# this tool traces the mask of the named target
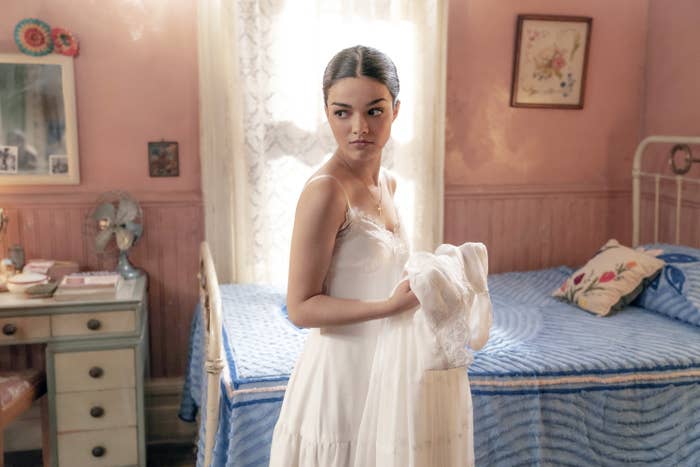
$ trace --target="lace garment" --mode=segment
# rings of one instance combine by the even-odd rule
[[[471,353],[467,346],[476,350],[486,343],[492,320],[492,307],[486,286],[487,252],[483,244],[468,243],[461,246],[442,245],[433,253],[415,253],[409,259],[404,270],[420,302],[420,308],[383,319],[372,364],[368,390],[358,436],[354,467],[399,467],[474,466],[472,404],[466,367],[471,361]]]
[[[480,243],[466,243],[460,247],[444,244],[439,247],[434,254],[419,252],[411,256],[407,262],[406,269],[412,289],[421,303],[421,310],[417,313],[423,313],[427,324],[436,337],[436,341],[440,348],[435,350],[441,356],[440,361],[425,369],[441,369],[465,366],[471,363],[472,359],[471,349],[477,350],[485,346],[492,320],[492,307],[487,287],[488,260],[486,247]]]

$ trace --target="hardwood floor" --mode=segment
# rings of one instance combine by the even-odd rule
[[[191,467],[195,466],[195,458],[194,446],[187,444],[159,444],[148,446],[147,451],[148,467]],[[41,451],[37,450],[5,453],[5,467],[42,467]]]

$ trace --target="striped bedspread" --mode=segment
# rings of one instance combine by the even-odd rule
[[[629,307],[610,317],[601,318],[550,298],[549,294],[571,271],[565,267],[538,271],[493,275],[488,279],[494,306],[494,323],[488,345],[477,354],[469,372],[474,405],[475,453],[478,466],[581,465],[700,465],[700,329],[640,308]],[[222,381],[222,409],[215,453],[215,466],[266,466],[269,446],[284,392],[284,385],[306,335],[288,322],[283,306],[284,294],[266,286],[222,286],[225,314],[225,344],[229,369]],[[205,382],[202,369],[201,331],[197,312],[193,323],[189,365],[181,413],[182,419],[193,419]]]

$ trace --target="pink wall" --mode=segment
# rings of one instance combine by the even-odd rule
[[[138,192],[200,191],[200,170],[198,152],[198,103],[196,17],[195,2],[156,0],[137,2],[122,0],[79,1],[62,0],[3,1],[0,19],[0,53],[19,53],[13,39],[14,25],[23,18],[32,17],[40,19],[54,27],[61,26],[73,32],[80,41],[80,55],[74,60],[77,102],[81,182],[80,186],[58,187],[0,187],[0,193],[97,192],[112,189],[123,189]],[[179,141],[180,176],[176,178],[149,178],[147,164],[147,141],[174,140]]]
[[[446,185],[539,184],[591,184],[603,186],[620,182],[617,172],[610,169],[620,164],[627,166],[638,140],[642,102],[647,20],[647,2],[638,0],[591,0],[584,2],[564,2],[556,0],[469,0],[450,2],[448,42],[448,75]],[[525,109],[509,107],[516,16],[525,13],[576,15],[593,17],[584,110]]]
[[[700,135],[700,32],[700,3],[696,0],[674,0],[671,8],[668,1],[658,0],[650,0],[647,72],[646,76],[644,132],[645,136],[655,134]]]
[[[9,209],[10,227],[7,237],[0,240],[0,255],[4,256],[7,245],[17,242],[24,246],[27,256],[77,260],[85,269],[99,269],[109,267],[97,260],[82,232],[83,220],[100,192],[117,189],[129,191],[140,201],[144,210],[145,234],[131,252],[133,262],[147,271],[149,276],[149,312],[151,371],[152,376],[174,376],[182,374],[186,357],[191,315],[197,299],[196,275],[198,246],[204,235],[199,156],[196,1],[62,0],[14,0],[2,2],[0,18],[0,52],[18,52],[13,40],[14,25],[21,19],[31,16],[70,30],[80,39],[80,55],[74,60],[76,83],[81,183],[75,186],[0,186],[0,206]],[[147,162],[147,141],[172,140],[179,142],[180,177],[149,178]],[[3,347],[0,351],[0,367],[30,365],[42,360],[36,350]]]
[[[648,5],[647,0],[592,0],[584,2],[565,2],[554,0],[466,0],[450,2],[448,39],[445,232],[447,242],[485,241],[490,250],[492,270],[530,269],[564,263],[575,264],[582,262],[611,236],[629,241],[629,223],[626,218],[632,155],[640,137],[644,90],[644,74]],[[587,15],[593,17],[584,110],[527,109],[509,107],[516,23],[517,14]]]

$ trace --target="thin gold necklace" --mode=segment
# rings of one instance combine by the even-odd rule
[[[381,176],[378,177],[377,186],[379,190],[379,197],[378,202],[375,198],[371,191],[369,186],[354,172],[346,161],[340,157],[338,157],[352,175],[365,186],[372,200],[372,201],[376,201],[376,208],[380,219],[382,215],[382,197]]]

